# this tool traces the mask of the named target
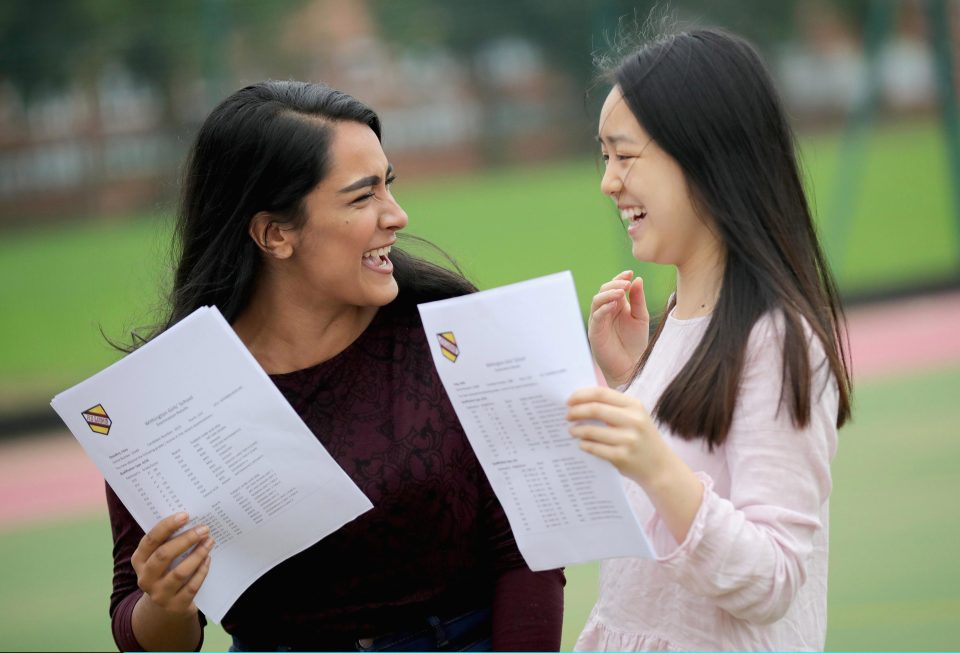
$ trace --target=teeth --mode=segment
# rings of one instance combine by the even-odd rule
[[[624,221],[631,221],[636,219],[640,219],[646,216],[646,210],[636,207],[629,207],[629,208],[620,209],[621,217]]]
[[[392,246],[386,246],[386,247],[370,250],[362,254],[362,258],[375,257],[387,256],[391,250]]]

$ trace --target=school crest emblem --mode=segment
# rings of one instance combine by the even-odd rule
[[[98,404],[82,412],[82,416],[87,423],[92,432],[107,436],[112,425],[112,421],[101,404]]]
[[[440,346],[441,352],[444,357],[451,362],[455,363],[459,355],[459,349],[453,331],[448,331],[437,334],[438,341]]]

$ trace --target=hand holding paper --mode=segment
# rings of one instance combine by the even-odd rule
[[[188,517],[187,513],[177,513],[163,519],[145,534],[131,559],[131,563],[138,576],[140,587],[156,605],[172,614],[191,615],[197,610],[193,600],[202,586],[210,567],[209,553],[215,543],[209,535],[209,527],[205,525],[197,526],[174,535],[187,524]]]
[[[432,352],[437,369],[466,433],[508,517],[521,552],[533,571],[598,559],[628,556],[651,557],[652,551],[625,498],[619,474],[612,466],[581,451],[568,430],[566,399],[577,389],[595,385],[593,367],[569,271],[466,296],[419,305],[426,334],[436,340]]]
[[[196,595],[196,603],[211,620],[218,621],[251,583],[277,564],[308,547],[373,506],[323,448],[216,309],[202,308],[119,362],[52,399],[53,406],[145,533],[163,519],[182,510],[191,516],[184,529],[202,525],[209,528],[213,544],[209,574]],[[147,567],[150,579],[156,582],[160,571]]]

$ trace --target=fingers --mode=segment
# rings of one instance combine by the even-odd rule
[[[624,292],[625,288],[615,288],[597,293],[593,298],[591,304],[591,313],[596,313],[599,309],[604,307],[608,304],[616,305],[616,303],[625,303],[626,301]]]
[[[159,576],[166,572],[171,563],[193,546],[201,542],[209,533],[209,527],[202,525],[183,533],[171,539],[155,551],[146,562],[145,569],[149,573],[153,573]]]
[[[622,447],[609,445],[586,440],[581,440],[578,447],[585,452],[607,461],[611,463],[619,469],[623,465],[625,457]]]
[[[208,554],[213,547],[214,541],[211,537],[207,537],[201,542],[196,545],[191,553],[184,558],[174,567],[168,573],[169,580],[174,587],[174,591],[178,591],[190,582],[201,565],[209,557]]]
[[[168,545],[178,544],[175,548],[165,549],[166,545],[157,550],[147,563],[142,574],[138,574],[138,580],[141,587],[156,604],[168,610],[177,611],[189,609],[193,596],[183,605],[176,598],[184,588],[192,583],[198,588],[207,574],[205,570],[197,584],[194,580],[209,557],[209,553],[214,545],[212,537],[205,537],[198,541],[191,537],[185,541],[191,542],[182,550],[182,539],[201,529],[195,529],[169,541]],[[185,552],[191,545],[194,549],[174,566],[168,569],[170,563],[168,556],[175,558]]]
[[[191,578],[180,590],[173,598],[171,602],[177,609],[184,611],[190,608],[199,590],[207,576],[211,565],[211,559],[208,555],[200,564],[198,568]]]
[[[197,545],[192,553],[188,556],[170,572],[170,588],[171,598],[168,605],[168,609],[176,611],[187,611],[192,604],[196,595],[208,574],[211,563],[210,551],[214,545],[214,540],[209,537]]]
[[[626,271],[619,274],[609,281],[602,284],[597,293],[617,289],[623,291],[627,291],[631,282],[630,280],[633,275],[632,271]]]
[[[628,293],[631,311],[631,316],[635,319],[645,320],[649,323],[649,315],[645,299],[642,278],[638,277],[630,283]]]
[[[635,407],[644,408],[642,402],[635,398],[613,389],[596,386],[576,390],[568,399],[567,404],[572,407],[581,404],[592,402],[599,402],[621,407]]]
[[[187,578],[178,578],[167,570],[174,572],[169,568],[175,560],[191,548],[205,540],[209,533],[209,527],[202,525],[191,529],[169,540],[154,551],[144,562],[135,568],[138,578],[138,584],[143,591],[149,593],[156,602],[163,604],[165,598],[171,596],[186,582]]]
[[[637,438],[628,430],[592,423],[581,423],[570,427],[569,432],[575,437],[583,441],[588,441],[593,443],[611,446],[621,446],[628,445]]]
[[[626,303],[627,296],[629,296],[630,315],[635,319],[642,319],[649,322],[649,317],[645,301],[641,277],[633,278],[633,271],[627,270],[619,274],[609,281],[601,285],[597,293],[591,301],[591,315],[598,314],[601,308],[608,304],[623,307]]]
[[[571,406],[568,410],[566,418],[570,421],[598,420],[609,426],[628,428],[634,430],[646,430],[648,419],[645,410],[636,406],[614,406],[606,403],[596,402],[589,402]]]
[[[148,532],[144,536],[131,558],[134,568],[141,565],[179,529],[188,522],[188,515],[184,511],[169,516],[161,520]]]

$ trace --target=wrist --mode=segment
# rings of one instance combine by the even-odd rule
[[[193,650],[202,637],[202,631],[196,606],[192,604],[187,612],[173,612],[156,603],[145,591],[135,604],[132,614],[132,629],[137,642],[146,650]]]
[[[669,454],[664,462],[639,483],[677,542],[683,542],[703,501],[703,483],[682,459],[669,449]]]
[[[625,389],[623,387],[627,382],[630,378],[623,378],[615,377],[611,375],[604,373],[603,376],[606,383],[608,387],[617,390]]]
[[[689,493],[690,488],[703,485],[690,468],[664,440],[658,439],[656,452],[650,452],[655,463],[647,466],[646,472],[642,478],[635,479],[654,503],[662,499],[668,499],[682,492]]]
[[[602,374],[604,379],[609,387],[615,389],[619,389],[630,381],[632,367],[630,367],[618,374],[612,372],[609,368],[602,365],[596,360],[594,361]]]

